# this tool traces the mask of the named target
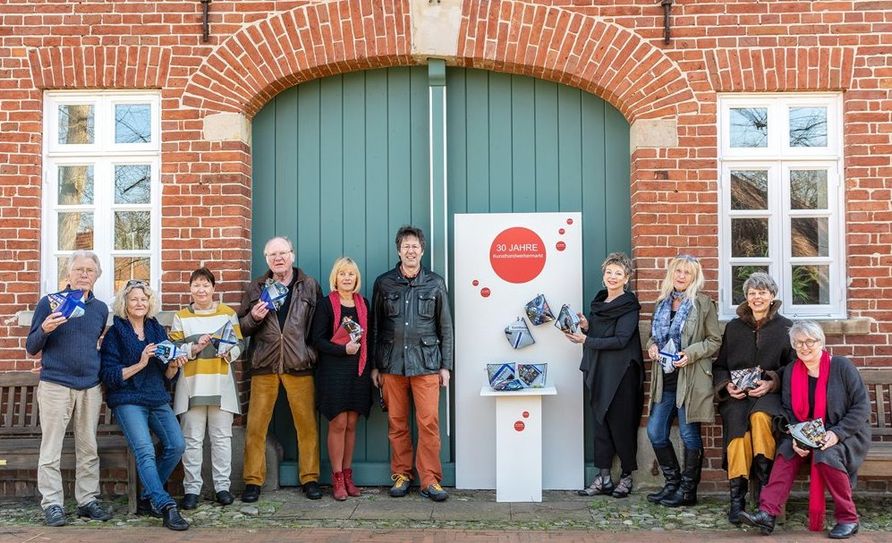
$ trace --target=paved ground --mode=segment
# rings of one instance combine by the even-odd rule
[[[194,527],[185,534],[162,529],[158,520],[127,516],[124,501],[115,501],[115,518],[107,523],[87,522],[71,518],[69,527],[53,529],[41,526],[41,513],[32,499],[0,503],[0,542],[82,542],[108,543],[149,541],[159,543],[187,541],[217,543],[312,541],[316,543],[365,542],[395,543],[404,541],[429,543],[494,541],[505,543],[590,541],[616,543],[639,542],[690,543],[692,538],[707,542],[789,542],[826,541],[826,533],[809,533],[806,529],[805,499],[795,497],[788,506],[789,517],[770,540],[727,524],[725,496],[705,496],[696,507],[672,509],[650,504],[637,492],[627,499],[577,497],[571,492],[546,492],[542,504],[496,503],[493,491],[452,491],[449,501],[437,505],[414,493],[403,499],[391,499],[382,488],[366,488],[362,497],[338,503],[328,496],[315,502],[305,499],[300,493],[290,489],[264,493],[258,504],[237,503],[224,508],[208,502],[186,514]],[[892,542],[892,496],[860,496],[857,501],[862,518],[862,533],[854,540],[867,543]]]

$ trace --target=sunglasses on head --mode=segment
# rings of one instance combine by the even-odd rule
[[[147,287],[148,285],[146,281],[137,279],[131,279],[126,282],[125,287],[127,289],[139,287]]]

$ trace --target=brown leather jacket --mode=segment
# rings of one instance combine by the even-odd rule
[[[316,280],[295,267],[293,272],[296,278],[292,288],[291,301],[286,318],[284,328],[280,327],[278,317],[274,311],[270,311],[262,321],[255,321],[251,313],[251,309],[259,299],[266,280],[272,276],[270,271],[248,283],[238,310],[239,323],[244,336],[251,338],[248,356],[251,374],[281,374],[285,373],[297,375],[309,374],[317,361],[317,352],[308,342],[311,323],[315,312],[317,300],[321,297],[321,289]]]

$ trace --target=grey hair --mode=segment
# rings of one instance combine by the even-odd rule
[[[746,295],[750,289],[761,290],[768,290],[774,298],[777,294],[778,286],[774,279],[767,273],[763,272],[754,272],[746,279],[743,285],[743,294]]]
[[[97,278],[101,276],[102,272],[102,269],[100,261],[97,255],[93,251],[85,250],[77,250],[69,255],[66,267],[69,275],[72,271],[74,262],[80,259],[89,259],[93,261],[96,267],[97,273]]]
[[[792,345],[797,336],[806,336],[809,338],[819,340],[822,346],[826,344],[826,340],[824,332],[821,326],[816,321],[808,320],[799,320],[794,322],[789,331],[789,337]]]
[[[276,236],[271,238],[265,243],[263,252],[266,257],[268,246],[273,242],[279,240],[286,242],[289,247],[289,249],[292,253],[294,250],[293,243],[287,237],[283,236]]]
[[[615,265],[622,268],[626,276],[631,277],[634,271],[632,260],[623,252],[613,252],[608,254],[601,266],[602,273],[605,272],[608,265]]]

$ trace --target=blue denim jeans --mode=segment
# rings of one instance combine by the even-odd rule
[[[163,487],[183,455],[185,444],[180,426],[170,406],[165,404],[157,407],[148,407],[136,405],[121,405],[113,408],[114,414],[134,454],[138,474],[143,486],[142,497],[148,497],[155,509],[159,511],[168,505],[176,503]],[[157,458],[151,432],[158,437],[160,444],[160,454]]]
[[[678,416],[680,437],[686,449],[697,450],[702,448],[700,423],[686,423],[685,408],[677,408],[675,404],[676,400],[676,391],[663,389],[660,403],[652,403],[647,425],[647,434],[654,448],[662,448],[671,446],[670,437],[670,431],[674,418]]]

